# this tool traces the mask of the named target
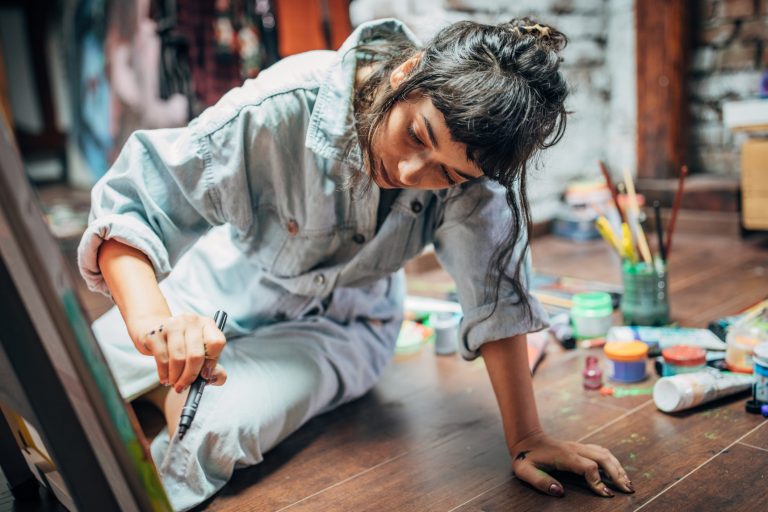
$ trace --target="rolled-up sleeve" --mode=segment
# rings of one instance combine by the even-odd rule
[[[506,202],[504,189],[499,185],[485,179],[466,186],[447,196],[441,222],[435,232],[435,250],[440,263],[451,275],[456,283],[458,297],[463,311],[463,319],[461,324],[459,346],[462,357],[469,360],[478,357],[480,348],[484,343],[540,330],[547,327],[547,315],[536,298],[527,293],[531,316],[527,315],[518,295],[509,284],[502,282],[499,294],[498,304],[494,304],[494,295],[486,292],[486,275],[497,245],[502,242],[511,225],[512,213]],[[519,240],[507,271],[512,274],[519,258],[525,257],[524,285],[527,289],[529,262],[529,251],[523,254],[523,243]]]
[[[174,264],[194,242],[213,226],[229,222],[245,230],[251,222],[251,204],[254,199],[251,195],[242,155],[242,143],[249,138],[242,133],[242,121],[233,116],[232,121],[222,124],[215,132],[199,133],[196,120],[186,128],[143,131],[137,131],[129,139],[112,167],[97,183],[92,190],[89,224],[78,247],[78,266],[90,290],[109,295],[97,262],[98,249],[104,240],[115,239],[145,253],[153,265],[158,281],[166,276]]]

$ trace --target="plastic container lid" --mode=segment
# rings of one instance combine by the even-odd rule
[[[698,347],[683,345],[678,345],[663,349],[662,354],[666,363],[678,366],[695,366],[704,365],[706,362],[706,353],[704,349]]]
[[[653,399],[655,404],[658,409],[664,412],[673,412],[685,406],[685,395],[671,379],[667,378],[660,378],[655,384],[653,390]]]
[[[627,342],[608,342],[604,347],[604,351],[607,357],[613,360],[623,362],[633,362],[641,360],[647,357],[648,349],[648,345],[645,343],[637,341],[631,341]]]
[[[612,300],[610,294],[603,292],[589,292],[585,293],[579,293],[572,296],[572,305],[571,313],[583,317],[595,317],[610,316],[613,312]]]

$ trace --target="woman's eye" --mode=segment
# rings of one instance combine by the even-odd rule
[[[409,125],[407,129],[408,134],[410,137],[417,145],[421,146],[425,145],[423,143],[418,137],[413,128],[413,126]]]
[[[457,184],[456,180],[453,179],[448,172],[445,167],[441,166],[440,169],[449,185],[452,186]]]

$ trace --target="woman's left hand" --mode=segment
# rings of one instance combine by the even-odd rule
[[[564,495],[564,489],[561,483],[545,472],[551,470],[568,471],[584,476],[588,485],[597,495],[613,498],[614,494],[603,481],[600,472],[601,468],[613,484],[626,493],[634,493],[634,488],[622,466],[609,450],[597,445],[560,441],[552,438],[541,432],[537,432],[516,443],[511,450],[514,474],[518,478],[547,494],[560,497]]]

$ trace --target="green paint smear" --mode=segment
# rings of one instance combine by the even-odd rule
[[[627,388],[629,389],[621,388],[614,388],[613,396],[619,398],[627,396],[652,395],[653,391],[653,386],[648,388]]]
[[[128,453],[151,506],[153,511],[163,512],[173,510],[155,468],[144,447],[137,436],[130,418],[126,410],[126,405],[113,380],[112,375],[105,362],[100,356],[100,352],[96,351],[90,335],[90,331],[81,311],[76,297],[71,289],[67,289],[62,296],[65,314],[74,333],[78,347],[91,374],[96,382],[109,414]]]

